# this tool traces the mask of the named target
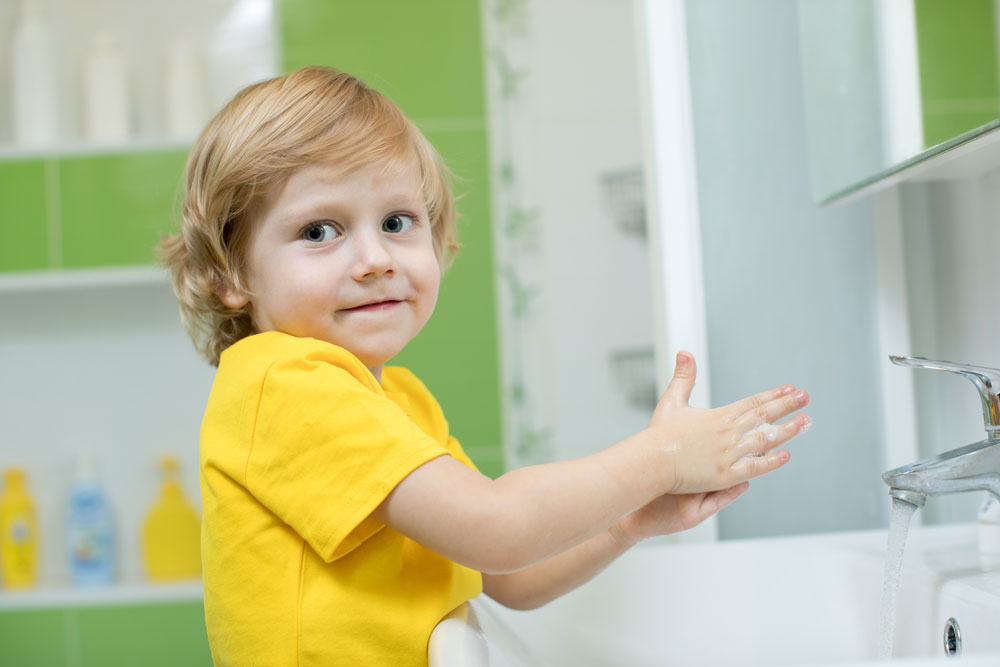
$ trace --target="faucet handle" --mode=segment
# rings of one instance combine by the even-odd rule
[[[903,356],[889,356],[890,360],[895,364],[901,366],[953,372],[964,376],[974,383],[980,394],[983,410],[985,426],[990,440],[1000,440],[1000,392],[1000,370],[996,369],[960,364],[944,361],[934,361],[919,357]]]

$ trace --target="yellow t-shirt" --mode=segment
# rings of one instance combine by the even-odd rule
[[[245,338],[223,352],[201,430],[202,549],[206,623],[213,657],[217,665],[324,665],[427,665],[427,639],[435,624],[453,608],[482,592],[481,574],[450,561],[375,520],[370,514],[402,479],[422,463],[446,454],[474,467],[452,436],[436,400],[412,373],[399,367],[384,368],[381,386],[365,366],[348,351],[325,342],[270,332]]]

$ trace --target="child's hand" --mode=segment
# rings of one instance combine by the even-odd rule
[[[679,532],[692,528],[728,505],[747,490],[750,482],[743,482],[733,487],[715,492],[674,495],[668,494],[660,497],[625,517],[616,525],[626,543],[638,542],[651,537]]]
[[[672,493],[694,493],[727,489],[749,479],[774,470],[788,462],[790,455],[787,450],[773,451],[810,426],[812,420],[803,413],[781,424],[770,426],[780,419],[808,404],[809,395],[789,385],[755,395],[724,407],[708,410],[691,408],[688,403],[695,379],[696,369],[694,358],[688,352],[680,352],[678,356],[673,378],[659,402],[646,431],[656,445],[668,449],[674,459]]]

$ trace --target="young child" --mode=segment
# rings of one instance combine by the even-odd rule
[[[428,634],[443,616],[481,591],[513,609],[535,608],[583,583],[643,538],[690,528],[725,506],[747,488],[747,480],[787,463],[787,450],[773,451],[810,425],[804,414],[768,427],[808,403],[807,394],[787,385],[712,411],[686,405],[696,376],[693,357],[679,353],[674,376],[645,430],[591,456],[515,470],[493,480],[479,473],[450,432],[440,407],[422,383],[404,368],[384,366],[417,334],[433,312],[442,272],[456,250],[454,206],[446,168],[431,145],[393,103],[346,73],[313,66],[244,89],[211,121],[189,155],[181,232],[163,243],[185,325],[200,351],[218,368],[201,431],[202,547],[206,621],[213,658],[220,665],[426,665]]]

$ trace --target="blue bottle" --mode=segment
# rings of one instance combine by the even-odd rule
[[[80,458],[77,478],[69,496],[67,519],[67,540],[70,576],[73,583],[78,586],[104,586],[113,583],[115,576],[114,520],[109,501],[96,476],[92,458],[84,453]]]

